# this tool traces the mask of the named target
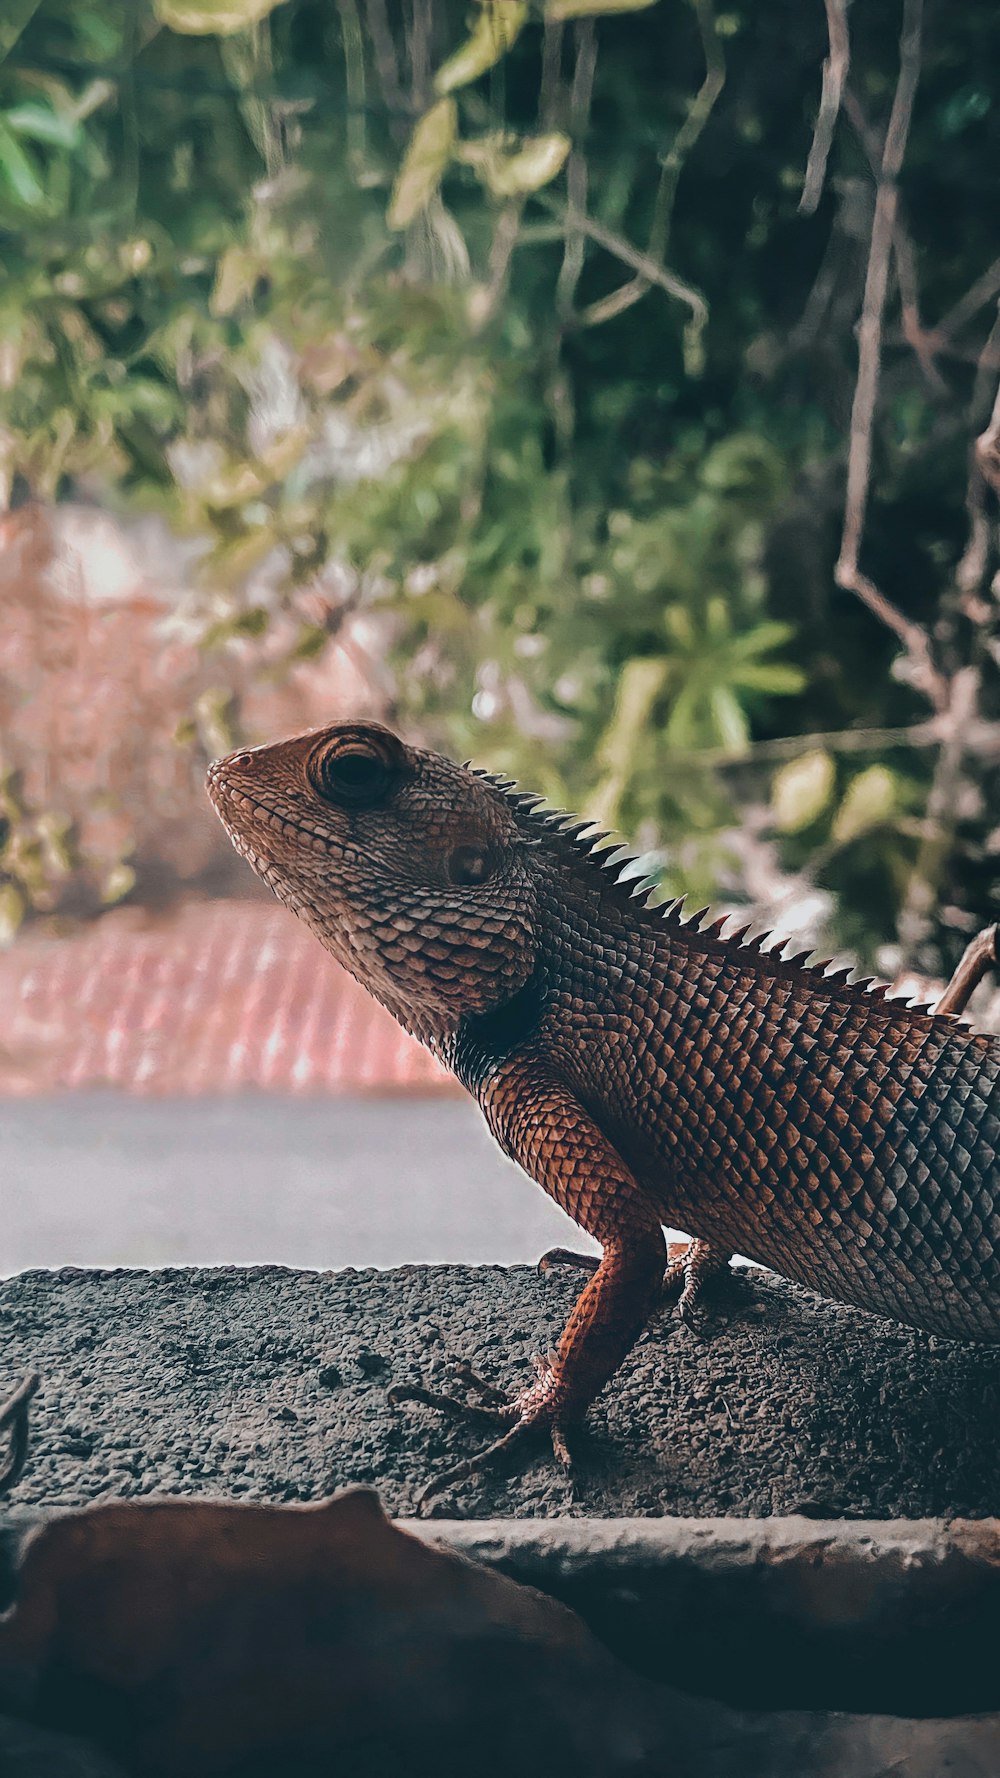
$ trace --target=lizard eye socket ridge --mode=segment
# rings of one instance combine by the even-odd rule
[[[326,800],[339,804],[357,807],[374,804],[384,796],[389,787],[392,776],[391,768],[381,755],[370,749],[357,747],[347,750],[332,750],[315,758],[311,763],[310,775],[315,788]]]

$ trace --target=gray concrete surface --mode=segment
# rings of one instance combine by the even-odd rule
[[[552,1244],[590,1245],[553,1203],[504,1158],[488,1136],[476,1107],[467,1100],[294,1100],[272,1097],[164,1101],[103,1093],[0,1103],[0,1277],[34,1266],[277,1264],[318,1268],[426,1263],[530,1263]]]
[[[393,1514],[411,1514],[428,1478],[480,1449],[489,1433],[424,1407],[389,1405],[388,1386],[420,1382],[455,1391],[454,1360],[461,1358],[506,1390],[530,1380],[532,1355],[553,1348],[580,1286],[566,1271],[540,1276],[531,1268],[405,1267],[389,1271],[183,1270],[152,1272],[29,1272],[0,1284],[0,1398],[29,1369],[41,1372],[30,1461],[10,1504],[72,1505],[111,1495],[212,1494],[277,1502],[316,1499],[351,1481],[372,1484]],[[517,1453],[516,1464],[455,1484],[439,1498],[440,1513],[463,1517],[719,1515],[842,1517],[985,1517],[1000,1508],[996,1444],[1000,1382],[1000,1349],[962,1346],[823,1301],[755,1272],[736,1280],[732,1304],[716,1308],[709,1338],[698,1338],[667,1311],[656,1318],[575,1437],[576,1475],[569,1484],[543,1448]]]

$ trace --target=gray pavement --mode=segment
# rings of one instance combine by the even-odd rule
[[[302,1100],[268,1097],[164,1101],[97,1093],[0,1103],[0,1276],[31,1267],[280,1264],[313,1269],[446,1262],[513,1264],[532,1261],[550,1245],[592,1246],[545,1196],[499,1153],[471,1102],[442,1100]]]

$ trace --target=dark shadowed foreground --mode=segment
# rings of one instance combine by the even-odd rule
[[[216,1493],[262,1501],[312,1500],[353,1481],[375,1485],[390,1513],[407,1515],[429,1475],[482,1443],[482,1431],[421,1408],[392,1409],[385,1398],[389,1384],[423,1379],[445,1386],[457,1357],[506,1387],[524,1383],[533,1352],[549,1350],[564,1322],[579,1281],[569,1274],[456,1266],[315,1274],[278,1269],[26,1273],[0,1284],[1,1394],[31,1367],[43,1376],[32,1410],[33,1446],[16,1502],[69,1506],[108,1496]],[[711,1337],[700,1340],[664,1310],[593,1409],[577,1441],[578,1473],[572,1494],[541,1449],[521,1473],[489,1474],[441,1497],[437,1510],[449,1516],[634,1515],[988,1516],[1000,1508],[995,1432],[1000,1421],[1000,1350],[945,1341],[827,1303],[759,1273],[738,1280],[736,1300],[717,1310]]]
[[[996,1508],[995,1451],[1000,1353],[936,1340],[828,1305],[758,1273],[742,1278],[708,1341],[663,1314],[591,1413],[573,1497],[541,1453],[525,1474],[491,1475],[440,1500],[452,1521],[394,1528],[366,1489],[318,1504],[346,1482],[374,1483],[389,1511],[407,1515],[425,1478],[482,1436],[426,1413],[391,1410],[386,1387],[424,1375],[445,1382],[454,1355],[513,1385],[563,1324],[577,1281],[524,1268],[411,1267],[391,1272],[306,1273],[276,1269],[25,1273],[0,1285],[4,1391],[30,1365],[41,1371],[28,1469],[0,1513],[0,1726],[2,1778],[464,1778],[469,1771],[542,1778],[864,1778],[996,1778],[1000,1732],[995,1654],[1000,1605],[998,1524],[877,1524],[894,1515],[986,1516]],[[92,1512],[51,1513],[101,1500]]]

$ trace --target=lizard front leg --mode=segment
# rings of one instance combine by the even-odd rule
[[[502,1147],[583,1227],[601,1243],[604,1254],[574,1307],[554,1355],[536,1361],[536,1378],[506,1405],[475,1405],[474,1417],[492,1419],[506,1429],[486,1450],[434,1479],[421,1496],[421,1504],[452,1483],[469,1475],[537,1429],[548,1429],[557,1459],[569,1466],[566,1427],[583,1413],[626,1356],[659,1301],[666,1255],[664,1234],[657,1215],[619,1154],[584,1108],[557,1078],[522,1061],[494,1076],[480,1099],[487,1121]],[[455,1413],[466,1406],[421,1388],[404,1386],[389,1392],[393,1402],[414,1399]]]

